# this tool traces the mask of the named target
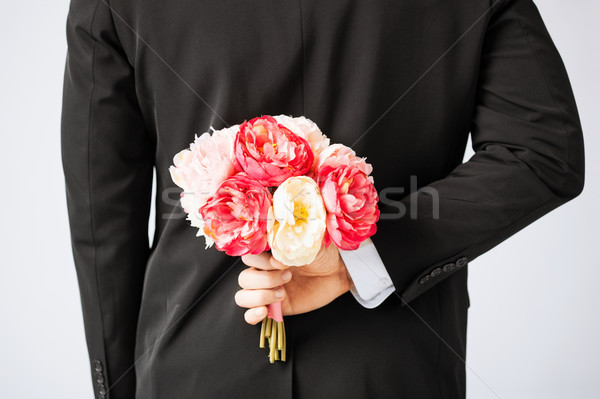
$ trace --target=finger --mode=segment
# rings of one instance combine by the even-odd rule
[[[238,277],[238,284],[245,289],[268,289],[277,287],[287,282],[291,279],[292,275],[291,271],[287,270],[282,271],[280,270],[273,270],[269,271],[252,268],[248,268],[241,272]]]
[[[250,267],[266,270],[272,270],[274,269],[269,262],[271,254],[267,252],[263,252],[255,255],[248,254],[241,257],[244,264]]]
[[[271,256],[269,261],[271,268],[276,269],[286,269],[290,267],[290,266],[284,264],[273,257]]]
[[[237,291],[235,295],[235,301],[238,306],[248,308],[258,307],[281,301],[285,294],[283,287],[279,287],[275,289],[245,290]]]
[[[266,316],[268,311],[266,306],[259,306],[261,307],[256,307],[249,309],[244,313],[244,317],[245,321],[249,324],[254,325],[262,321]]]

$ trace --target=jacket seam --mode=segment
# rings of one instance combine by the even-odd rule
[[[110,4],[109,5],[110,0],[101,0],[107,7],[110,15],[111,25],[115,35],[117,41],[127,61],[134,70],[135,68],[135,63],[130,57],[129,53],[124,49],[123,42],[119,34],[115,20],[115,15],[125,23],[125,25],[129,25],[121,17],[113,8]]]
[[[304,77],[305,69],[306,55],[304,39],[303,19],[302,4],[302,0],[299,0],[300,20],[301,47],[301,53],[302,57],[301,66],[301,95],[302,115],[306,114],[305,113],[305,88],[304,90],[305,82],[305,75]]]
[[[94,212],[92,189],[92,153],[91,149],[93,106],[96,84],[95,76],[96,70],[95,71],[97,42],[93,35],[93,30],[99,6],[100,0],[97,0],[92,19],[90,23],[89,32],[92,39],[92,57],[91,70],[92,88],[90,94],[88,117],[88,138],[87,142],[88,162],[88,190],[90,221],[90,229],[93,252],[93,262],[96,290],[96,294],[100,318],[101,330],[102,334],[101,343],[102,356],[104,359],[107,377],[110,381],[111,378],[108,365],[108,356],[106,352],[106,345],[104,339],[105,335],[102,304],[100,292],[99,275],[97,260],[96,239],[95,233]],[[96,390],[93,385],[93,390]]]

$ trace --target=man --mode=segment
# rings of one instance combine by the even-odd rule
[[[532,0],[280,1],[268,0],[195,2],[72,0],[67,26],[68,52],[65,75],[62,129],[62,149],[75,262],[77,269],[96,398],[211,398],[218,397],[335,398],[464,398],[467,300],[467,263],[540,217],[578,195],[583,188],[584,162],[581,126],[565,68]],[[317,300],[298,287],[297,275],[287,280],[268,254],[233,259],[213,249],[205,250],[182,215],[168,171],[173,155],[193,141],[193,134],[220,128],[266,114],[304,115],[316,122],[332,141],[346,144],[372,163],[382,216],[376,234],[356,252],[338,254],[333,247],[304,269],[323,272],[303,287],[324,283],[328,287]],[[265,350],[258,347],[258,326],[248,326],[261,320],[265,304],[285,297],[288,361],[269,364]],[[147,236],[153,168],[157,169],[156,232],[150,249]],[[476,155],[461,164],[469,132]]]

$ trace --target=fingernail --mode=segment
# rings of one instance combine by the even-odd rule
[[[266,315],[266,310],[263,308],[259,308],[258,310],[257,308],[255,312],[258,317],[261,317]]]
[[[289,280],[292,276],[292,274],[289,270],[285,270],[282,274],[282,277],[284,281],[285,281]]]
[[[276,290],[275,291],[275,297],[280,298],[282,298],[284,296],[284,292],[283,289],[279,288]]]

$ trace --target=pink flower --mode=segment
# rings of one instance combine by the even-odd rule
[[[235,140],[235,156],[240,168],[249,175],[257,179],[265,186],[278,186],[289,177],[303,175],[309,171],[315,158],[308,142],[285,127],[281,125],[271,116],[263,116],[251,120],[241,125]]]
[[[173,182],[184,190],[181,194],[181,203],[184,210],[188,215],[188,219],[194,227],[198,228],[198,235],[203,235],[203,222],[198,210],[205,203],[207,199],[213,195],[224,180],[236,173],[235,166],[234,147],[235,134],[240,126],[236,125],[229,128],[216,131],[212,134],[204,133],[200,136],[196,136],[194,142],[190,144],[189,149],[184,149],[174,156],[173,164],[169,169]],[[210,238],[206,237],[207,246],[213,245]]]
[[[376,233],[376,223],[379,218],[378,195],[371,178],[362,171],[359,165],[343,165],[337,167],[325,166],[320,172],[319,178],[321,193],[328,213],[327,218],[327,230],[330,240],[339,248],[345,250],[356,250],[362,242]]]
[[[215,242],[217,249],[224,251],[231,256],[239,256],[247,254],[257,254],[269,249],[267,241],[267,216],[272,203],[272,197],[268,189],[255,179],[244,173],[239,173],[224,181],[219,187],[214,195],[199,210],[204,222],[204,234]]]
[[[371,174],[373,167],[369,164],[365,162],[366,158],[361,158],[357,157],[354,151],[350,148],[341,144],[333,144],[324,149],[319,155],[316,167],[318,175],[321,174],[323,169],[331,167],[337,167],[343,165],[353,165],[358,167],[365,175],[369,176]]]

